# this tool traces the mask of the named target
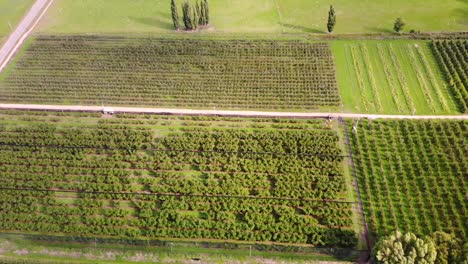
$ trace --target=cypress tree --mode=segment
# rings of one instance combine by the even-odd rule
[[[184,2],[182,6],[183,16],[183,20],[186,30],[191,30],[192,28],[192,24],[191,20],[192,12],[190,4],[186,1],[187,2]]]
[[[205,26],[206,24],[205,6],[204,1],[202,0],[200,2],[200,9],[201,15],[200,22],[201,20],[201,25]]]
[[[171,9],[173,24],[175,29],[178,30],[179,30],[180,27],[179,22],[179,17],[177,7],[175,1],[176,0],[171,0]]]
[[[196,5],[196,7],[198,19],[197,22],[199,26],[203,26],[204,25],[203,22],[204,20],[202,8],[202,3],[199,3],[197,0]]]
[[[329,33],[332,33],[336,23],[336,16],[335,11],[332,5],[330,7],[328,19],[327,28]]]
[[[198,28],[198,21],[199,23],[198,12],[196,6],[192,9],[192,16],[191,20],[192,24],[192,29],[194,30]]]
[[[203,0],[204,4],[204,11],[205,25],[208,25],[210,20],[209,13],[209,11],[208,0]]]

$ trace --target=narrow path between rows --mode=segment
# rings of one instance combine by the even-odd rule
[[[468,115],[392,115],[370,114],[337,113],[321,112],[274,112],[230,110],[205,110],[183,109],[157,108],[120,107],[94,106],[66,105],[46,105],[24,104],[0,104],[0,109],[23,110],[35,110],[58,111],[70,111],[93,112],[102,112],[104,111],[116,113],[136,113],[159,114],[190,115],[212,115],[225,116],[248,117],[270,117],[313,118],[357,118],[380,119],[457,119],[468,120]]]

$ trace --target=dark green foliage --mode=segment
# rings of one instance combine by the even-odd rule
[[[336,14],[334,9],[332,5],[331,4],[328,16],[328,20],[327,27],[329,33],[332,33],[334,28],[336,24]]]
[[[398,33],[400,33],[403,29],[406,24],[405,24],[401,18],[397,18],[394,24],[394,31]]]
[[[175,1],[176,0],[171,0],[171,11],[173,23],[175,29],[178,30],[179,30],[180,26],[179,21],[179,17],[177,7]]]

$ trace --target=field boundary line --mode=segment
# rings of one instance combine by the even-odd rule
[[[7,40],[4,44],[0,49],[0,72],[4,69],[11,60],[21,46],[42,18],[46,12],[52,4],[54,0],[36,0],[36,1],[26,14],[13,32],[8,36]]]
[[[27,104],[0,104],[0,110],[29,110],[46,111],[69,112],[94,112],[101,113],[105,110],[115,113],[159,114],[166,115],[190,115],[213,116],[242,117],[261,117],[284,118],[352,118],[383,119],[439,119],[468,120],[468,114],[452,115],[395,115],[373,114],[345,113],[321,112],[274,112],[258,111],[236,110],[200,110],[192,109],[158,108],[121,107],[105,106],[92,106],[70,105],[49,105]]]

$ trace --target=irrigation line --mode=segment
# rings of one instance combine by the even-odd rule
[[[357,174],[355,166],[351,148],[348,130],[348,127],[345,119],[339,118],[340,123],[343,125],[346,140],[346,144],[348,149],[349,157],[349,162],[351,166],[355,185],[358,197],[358,204],[360,208],[363,223],[364,233],[366,241],[366,245],[368,249],[369,255],[370,257],[371,253],[371,247],[370,243],[369,234],[366,217],[365,214],[363,207],[363,203],[362,201],[361,194],[358,182]]]
[[[348,201],[342,201],[330,200],[322,199],[324,200],[308,199],[295,198],[275,197],[261,197],[247,196],[225,195],[202,195],[192,194],[156,193],[141,193],[119,192],[107,192],[93,191],[71,190],[62,190],[42,189],[18,188],[0,187],[0,190],[21,191],[47,192],[62,193],[67,193],[90,194],[101,194],[124,195],[133,195],[152,196],[185,197],[190,197],[213,198],[226,198],[243,199],[266,200],[274,200],[297,201],[315,202],[330,203],[352,204],[356,204],[358,202]]]
[[[241,154],[248,155],[246,154],[265,155],[270,155],[293,156],[302,156],[325,157],[330,157],[337,158],[335,157],[347,158],[347,155],[329,155],[314,153],[310,154],[300,153],[286,153],[264,152],[252,152],[232,151],[202,150],[183,150],[161,149],[150,149],[152,148],[144,149],[139,149],[130,147],[128,148],[110,148],[102,147],[80,146],[70,146],[48,145],[38,145],[16,144],[0,144],[0,146],[20,147],[39,148],[62,149],[86,149],[109,150],[120,150],[143,151],[166,152],[177,152],[200,153],[210,153],[233,154]]]

